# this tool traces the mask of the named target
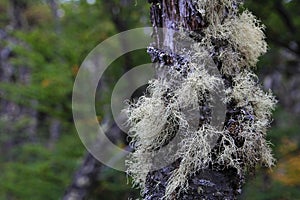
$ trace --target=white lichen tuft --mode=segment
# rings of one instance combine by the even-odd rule
[[[153,81],[150,85],[149,90],[151,93],[151,97],[141,96],[137,103],[129,106],[127,111],[128,117],[128,122],[131,127],[129,134],[133,139],[134,137],[135,146],[138,147],[143,144],[143,147],[148,149],[155,148],[161,144],[154,143],[154,140],[163,140],[166,134],[162,133],[165,125],[167,123],[168,117],[171,113],[171,110],[166,109],[164,104],[164,100],[161,98],[167,89],[166,87],[157,81]]]
[[[250,11],[246,10],[240,14],[236,14],[235,4],[233,0],[219,1],[214,0],[210,1],[198,1],[198,10],[203,10],[204,15],[209,25],[204,31],[206,36],[202,40],[202,45],[207,46],[213,46],[217,43],[224,42],[229,43],[225,46],[222,46],[223,48],[219,56],[219,60],[223,63],[222,72],[225,74],[237,74],[245,68],[248,69],[255,66],[258,61],[259,56],[263,55],[267,50],[267,44],[265,41],[264,26],[260,22]],[[224,15],[228,15],[224,21]]]
[[[236,155],[243,163],[247,163],[248,166],[254,166],[259,163],[271,167],[274,163],[274,159],[271,153],[271,150],[268,143],[265,138],[266,130],[269,126],[271,122],[271,116],[272,112],[275,108],[277,101],[273,95],[269,92],[267,93],[262,90],[257,82],[258,79],[256,75],[248,71],[244,71],[237,75],[233,80],[233,88],[226,91],[227,97],[226,102],[235,101],[238,108],[243,108],[244,115],[248,115],[246,121],[244,116],[240,117],[237,122],[239,125],[239,137],[243,138],[243,143],[242,147],[238,148],[231,142],[228,143],[232,146],[228,147],[235,152],[239,154]],[[238,166],[238,165],[231,163],[230,166]]]
[[[169,180],[168,185],[166,189],[165,196],[166,200],[176,189],[179,189],[178,193],[188,188],[188,178],[196,172],[200,170],[200,169],[204,169],[208,167],[213,162],[212,157],[211,151],[215,144],[216,139],[221,135],[221,132],[215,129],[209,125],[203,125],[198,131],[187,134],[185,138],[181,141],[180,146],[176,154],[176,158],[182,158],[179,168],[174,171]]]
[[[222,83],[221,79],[215,76],[211,76],[205,69],[200,69],[188,74],[187,77],[180,87],[175,91],[175,95],[177,98],[177,102],[179,107],[184,108],[190,106],[194,107],[195,108],[199,106],[199,100],[203,100],[199,94],[204,93],[206,92],[204,91],[212,91],[216,90],[218,85]]]
[[[151,171],[152,163],[151,157],[151,153],[145,151],[141,148],[136,148],[136,149],[130,156],[126,161],[127,171],[128,175],[130,175],[134,181],[133,182],[133,186],[139,188],[145,188],[146,177],[149,172]]]
[[[257,165],[258,164],[264,165],[268,167],[272,167],[274,165],[275,161],[271,152],[271,149],[263,134],[260,132],[256,130],[260,128],[259,126],[261,125],[254,124],[251,126],[245,127],[245,131],[240,132],[240,136],[244,138],[245,141],[242,147],[239,151],[242,153],[241,158],[242,156],[244,162],[248,164],[248,166],[253,167]]]
[[[270,145],[265,139],[266,131],[270,124],[272,112],[276,104],[276,100],[271,92],[264,92],[260,87],[257,76],[251,72],[251,68],[255,66],[259,57],[266,52],[267,48],[263,31],[264,27],[248,10],[239,14],[236,8],[237,4],[235,0],[195,0],[198,11],[208,23],[208,27],[204,28],[201,42],[192,45],[192,49],[188,53],[189,61],[183,66],[172,66],[168,69],[157,69],[162,70],[159,77],[149,82],[148,94],[141,97],[135,102],[131,102],[125,110],[128,117],[129,135],[132,139],[131,144],[135,150],[126,162],[127,172],[133,179],[135,185],[144,191],[147,175],[155,168],[153,162],[157,151],[169,143],[176,134],[181,140],[176,151],[169,155],[167,159],[172,161],[180,160],[179,167],[173,171],[169,179],[163,199],[171,199],[177,194],[189,188],[188,181],[190,177],[200,170],[215,166],[227,168],[235,168],[241,175],[248,169],[260,164],[270,167],[275,163],[271,152]],[[220,73],[231,78],[231,84],[223,91],[226,96],[223,100],[228,106],[233,104],[238,114],[227,120],[222,130],[218,130],[210,124],[210,120],[205,121],[204,124],[199,125],[199,119],[192,125],[188,110],[200,112],[202,104],[211,109],[211,94],[222,87],[223,79],[211,73],[212,68],[217,68],[211,56],[217,59],[220,69]]]
[[[201,13],[203,17],[205,17],[209,24],[212,29],[210,30],[217,30],[212,28],[223,21],[222,20],[225,11],[226,9],[228,13],[226,14],[230,15],[234,15],[232,14],[235,13],[235,9],[234,7],[233,0],[221,0],[223,1],[215,0],[196,0],[195,3],[197,7],[197,10]]]
[[[243,67],[247,68],[254,67],[258,61],[259,56],[263,55],[267,50],[267,45],[265,41],[264,26],[260,25],[260,21],[256,19],[254,15],[248,11],[244,11],[243,13],[236,17],[231,19],[227,19],[223,24],[219,24],[217,30],[218,30],[215,36],[215,38],[222,40],[227,40],[230,44],[229,48],[225,50],[223,54],[220,55],[220,60],[224,61],[224,68],[223,66],[224,73],[231,74],[234,72],[232,67]]]
[[[251,106],[253,110],[257,123],[262,127],[267,128],[268,124],[269,125],[272,112],[275,108],[277,101],[270,91],[266,93],[260,88],[257,82],[258,79],[256,75],[248,71],[246,71],[239,74],[234,78],[233,82],[233,88],[231,94],[231,98],[237,101],[237,107],[247,107]]]
[[[127,109],[123,110],[127,113],[128,119],[127,123],[131,126],[129,132],[129,136],[133,138],[131,145],[135,148],[135,152],[130,157],[125,164],[128,166],[128,173],[133,177],[135,185],[144,188],[147,173],[151,170],[153,158],[156,155],[154,150],[158,149],[163,146],[178,129],[185,131],[189,129],[189,122],[190,116],[187,116],[183,111],[187,109],[195,109],[199,108],[199,99],[201,99],[201,94],[210,91],[215,91],[222,82],[220,78],[209,74],[204,68],[204,66],[196,68],[184,78],[184,81],[177,85],[177,88],[173,88],[170,91],[170,83],[160,79],[150,81],[150,84],[148,88],[149,95],[140,97],[137,102],[128,105]],[[199,140],[192,146],[197,147],[201,138],[203,143],[208,141],[208,135],[203,138],[201,131],[191,134],[183,134],[193,140],[193,135],[198,135]],[[172,155],[173,160],[181,157],[183,153],[186,153],[184,149],[180,148],[180,152],[178,154]],[[182,141],[186,143],[185,148],[190,148],[190,142],[188,139]],[[206,158],[205,154],[197,163],[202,163]],[[194,163],[194,159],[190,159],[191,163]],[[209,163],[208,159],[205,163]]]

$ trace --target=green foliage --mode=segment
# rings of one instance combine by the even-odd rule
[[[291,187],[287,185],[285,185],[277,181],[276,181],[269,183],[268,177],[266,177],[263,173],[259,173],[255,179],[251,182],[250,182],[248,186],[245,190],[245,195],[242,196],[241,199],[254,200],[265,200],[269,199],[276,200],[291,200],[298,199],[300,195],[300,193],[299,188],[295,187]]]
[[[14,71],[14,80],[9,82],[0,82],[0,101],[6,100],[13,103],[14,105],[32,109],[37,112],[35,118],[27,114],[13,118],[9,112],[0,117],[0,171],[0,199],[60,199],[72,179],[74,171],[80,166],[85,150],[72,123],[71,99],[73,83],[80,65],[89,52],[99,43],[118,32],[118,26],[112,18],[111,12],[104,3],[106,1],[98,0],[95,5],[90,5],[85,1],[71,1],[60,3],[58,8],[59,18],[55,19],[48,3],[50,1],[36,0],[24,1],[25,7],[21,14],[24,23],[21,29],[13,30],[10,26],[12,16],[8,15],[9,0],[0,1],[0,28],[7,33],[9,39],[0,41],[0,49],[7,47],[12,50],[12,55],[8,60]],[[130,192],[130,186],[126,184],[127,180],[124,174],[111,170],[103,172],[98,188],[90,195],[90,199],[101,197],[114,199],[127,198]],[[136,5],[129,3],[123,4],[118,1],[111,2],[116,9],[120,8],[118,16],[125,22],[126,28],[135,28],[143,25],[142,18],[148,14],[146,3]],[[141,61],[147,52],[143,51],[133,56],[129,55],[132,59],[132,66],[124,66],[125,56],[115,61],[106,73],[109,89],[113,88],[113,84],[125,71]],[[54,145],[50,148],[49,144],[52,137],[49,132],[52,118],[60,121],[60,135]],[[104,115],[103,107],[109,103],[110,94],[101,92],[97,106],[98,115]],[[33,136],[28,131],[28,127],[37,123]],[[26,69],[27,78],[23,79],[24,69]]]
[[[54,150],[50,150],[42,145],[38,144],[25,144],[14,149],[13,152],[13,160],[0,165],[0,170],[6,172],[0,174],[1,183],[0,184],[0,199],[30,199],[34,200],[47,199],[59,199],[72,178],[72,172],[79,166],[81,158],[83,155],[84,150],[83,146],[78,138],[66,135],[61,138],[57,144],[56,148]]]
[[[249,180],[246,185],[242,199],[256,200],[256,199],[260,200],[271,199],[278,200],[282,199],[291,200],[298,199],[300,196],[299,187],[300,183],[298,178],[300,174],[299,168],[300,162],[299,158],[300,150],[300,141],[299,132],[300,128],[297,119],[292,117],[289,113],[285,112],[282,107],[277,109],[274,115],[275,121],[268,135],[268,139],[274,144],[272,145],[277,162],[273,170],[268,171],[265,169],[260,170],[255,177],[249,177]]]

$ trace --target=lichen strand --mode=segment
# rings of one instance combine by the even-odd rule
[[[176,158],[182,158],[179,168],[174,171],[171,176],[168,183],[165,194],[166,199],[177,189],[178,194],[185,192],[185,190],[189,188],[188,180],[190,176],[202,169],[208,168],[211,163],[213,162],[211,149],[214,147],[214,141],[219,137],[221,133],[212,127],[208,125],[203,125],[200,129],[193,133],[190,133],[181,141],[180,146],[176,154]]]
[[[126,162],[128,169],[128,174],[133,177],[134,185],[142,189],[142,194],[148,195],[151,174],[166,174],[156,185],[150,186],[161,196],[153,198],[168,199],[180,199],[191,191],[200,193],[195,188],[195,183],[191,182],[196,175],[206,177],[205,171],[215,171],[215,174],[226,170],[233,176],[241,181],[244,173],[258,165],[272,166],[274,161],[269,144],[266,140],[266,131],[271,121],[271,114],[277,101],[270,92],[266,93],[260,89],[257,77],[251,72],[251,68],[255,66],[259,56],[266,52],[267,48],[263,27],[257,19],[248,11],[239,12],[240,0],[203,0],[187,1],[189,10],[182,10],[184,1],[152,1],[152,22],[155,27],[165,26],[160,15],[162,13],[168,13],[169,21],[176,20],[174,27],[166,27],[188,32],[195,41],[190,52],[175,56],[170,52],[161,60],[157,56],[169,50],[160,50],[149,47],[148,51],[152,56],[153,61],[167,63],[169,68],[164,68],[163,75],[149,82],[148,94],[140,97],[138,101],[129,103],[125,111],[128,117],[129,135],[132,139],[131,144],[135,150]],[[226,119],[222,130],[218,130],[210,124],[210,120],[203,121],[196,119],[198,127],[195,128],[195,120],[188,114],[187,110],[197,110],[200,116],[208,117],[203,108],[212,109],[210,102],[211,95],[223,82],[225,86],[225,97],[224,102],[227,106]],[[174,163],[161,170],[154,169],[154,161],[157,151],[168,145],[175,135],[181,139],[175,152],[168,155],[166,159]],[[217,191],[215,187],[217,180],[203,179],[203,184],[210,183],[206,192],[214,192],[210,195],[220,195],[227,198],[233,198],[236,193],[240,192],[240,181],[235,186],[233,181],[228,183],[226,187],[235,187],[234,191],[228,190],[234,196],[227,196]],[[211,64],[212,59],[223,77],[218,77],[209,73],[209,68],[216,66]],[[194,21],[188,23],[186,14],[193,16]]]
[[[265,36],[263,32],[264,26],[261,26],[259,21],[248,11],[244,11],[243,13],[236,17],[225,20],[223,24],[219,24],[216,28],[216,35],[212,36],[218,41],[228,41],[229,44],[225,50],[219,55],[219,59],[223,62],[223,73],[227,74],[231,74],[238,73],[244,68],[249,69],[255,66],[258,61],[258,58],[267,51],[267,45],[265,41]]]
[[[259,88],[258,79],[256,75],[249,71],[245,71],[234,77],[233,82],[233,88],[231,92],[227,93],[231,98],[238,102],[237,105],[239,107],[247,107],[251,106],[255,115],[257,122],[258,118],[261,124],[264,124],[263,127],[267,126],[271,116],[271,111],[275,108],[276,100],[270,90],[267,94]]]
[[[129,131],[129,134],[133,139],[131,144],[136,150],[127,161],[128,172],[134,179],[136,185],[142,188],[144,187],[147,173],[146,173],[152,166],[153,158],[156,154],[155,150],[160,148],[165,145],[168,140],[178,131],[178,126],[183,131],[186,138],[186,148],[189,148],[188,142],[189,144],[188,138],[194,139],[195,134],[201,138],[203,134],[195,133],[187,134],[189,131],[191,118],[183,111],[199,109],[199,100],[204,97],[202,94],[207,92],[216,90],[222,82],[220,78],[210,75],[206,70],[204,65],[202,66],[197,65],[197,69],[194,69],[192,73],[188,73],[182,82],[172,79],[169,81],[162,79],[157,79],[150,81],[148,89],[150,95],[140,97],[138,101],[134,103],[130,103],[128,107],[125,111],[128,117],[128,123],[131,127]],[[180,159],[182,154],[178,153],[177,154],[171,155],[170,160]],[[206,157],[204,155],[198,159],[205,161]],[[202,138],[203,143],[206,141]],[[178,76],[177,72],[174,76]],[[208,135],[207,137],[212,137]]]
[[[267,45],[265,41],[264,26],[260,24],[260,22],[252,13],[247,10],[241,13],[237,13],[237,8],[238,2],[233,0],[221,1],[214,0],[210,1],[198,1],[198,10],[202,12],[208,22],[209,26],[203,30],[205,36],[202,41],[203,46],[214,47],[221,45],[222,49],[219,53],[218,58],[222,63],[222,74],[232,75],[241,72],[244,68],[249,69],[255,66],[258,61],[258,58],[267,51]]]

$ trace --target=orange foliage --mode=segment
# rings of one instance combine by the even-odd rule
[[[48,79],[44,79],[41,84],[43,88],[45,88],[49,86],[51,82],[52,81]]]
[[[74,65],[73,67],[72,65],[72,74],[76,76],[79,70],[79,66],[78,65]]]
[[[287,155],[292,152],[298,149],[298,144],[296,140],[291,140],[293,139],[289,138],[286,137],[281,140],[281,146],[279,147],[279,151],[283,156]]]
[[[292,156],[287,159],[285,159],[278,163],[277,169],[276,169],[274,175],[273,173],[273,178],[278,181],[282,182],[283,184],[291,186],[300,185],[300,178],[299,180],[300,174],[300,155],[296,155],[298,156]]]
[[[36,4],[38,5],[33,5],[28,8],[27,9],[24,14],[27,21],[30,26],[43,24],[51,22],[52,18],[53,18],[49,6],[42,4]]]

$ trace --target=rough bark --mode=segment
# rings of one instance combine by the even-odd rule
[[[207,199],[211,200],[216,199],[236,199],[238,194],[241,192],[241,186],[243,183],[243,177],[238,174],[236,169],[229,168],[225,168],[221,166],[212,167],[199,171],[189,179],[189,189],[185,192],[180,193],[178,197],[174,193],[174,199]],[[186,31],[192,31],[195,33],[190,35],[196,42],[201,35],[202,29],[207,26],[207,22],[196,9],[192,0],[148,0],[151,5],[150,13],[151,17],[151,21],[155,32],[157,27],[162,27],[176,30],[179,28],[179,24]],[[178,160],[170,165],[159,170],[155,171],[149,173],[146,180],[146,190],[143,198],[149,200],[161,199],[164,195],[168,179],[173,171],[179,167],[180,160]],[[150,53],[153,62],[163,63],[165,65],[170,65],[175,62],[179,64],[182,62],[181,55],[176,55],[172,52],[177,46],[168,46],[168,52],[162,50],[166,47],[159,46],[158,44],[166,44],[165,39],[169,37],[168,32],[164,35],[158,35],[156,39],[156,46],[158,46],[163,49],[159,49],[148,48],[152,51],[147,51]],[[227,106],[225,125],[229,130],[230,126],[229,119],[238,113],[233,111],[236,104],[232,103]],[[212,57],[219,70],[223,64],[216,59],[216,58],[223,45],[221,41],[216,41],[215,46],[215,52],[212,52]],[[223,78],[226,87],[232,87],[232,77],[228,76]],[[222,11],[225,19],[226,17],[226,10]],[[159,57],[163,53],[165,57]],[[220,146],[216,146],[216,150],[220,148]]]

